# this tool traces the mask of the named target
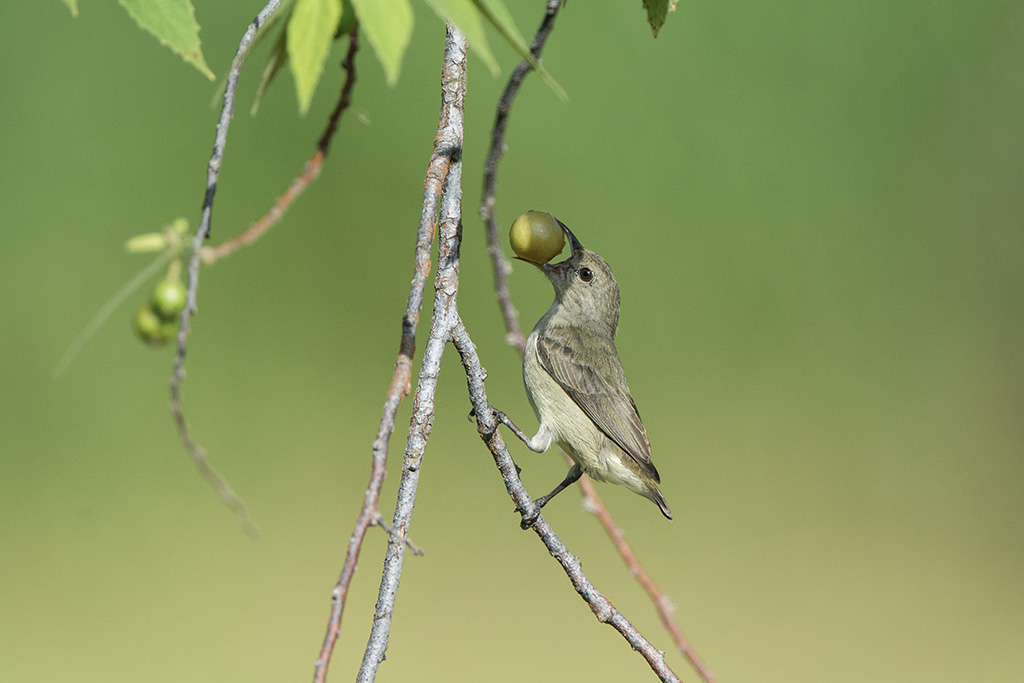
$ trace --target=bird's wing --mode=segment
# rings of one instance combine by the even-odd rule
[[[564,328],[556,330],[550,329],[538,339],[537,349],[541,365],[601,431],[631,457],[644,470],[660,481],[657,471],[651,461],[651,447],[644,427],[631,395],[613,342],[575,329]],[[596,357],[612,360],[596,364],[587,362],[587,357]]]

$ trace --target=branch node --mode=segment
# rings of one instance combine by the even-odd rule
[[[420,556],[424,556],[424,551],[412,542],[407,535],[399,534],[392,531],[391,527],[386,523],[381,515],[378,513],[372,521],[373,525],[381,527],[386,533],[397,541],[401,542],[415,555]]]

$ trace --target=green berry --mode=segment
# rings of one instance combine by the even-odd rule
[[[135,331],[142,340],[153,346],[159,346],[164,344],[176,335],[178,326],[176,320],[168,321],[160,317],[150,304],[145,304],[137,311],[134,323]]]
[[[186,304],[186,288],[182,282],[175,280],[165,280],[158,283],[154,289],[151,301],[153,310],[164,320],[175,320],[183,310]]]
[[[539,264],[547,263],[561,252],[565,243],[565,236],[560,226],[550,213],[538,211],[531,211],[518,217],[512,225],[509,237],[512,249],[519,258]]]

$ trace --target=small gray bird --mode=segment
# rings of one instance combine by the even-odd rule
[[[628,386],[614,341],[619,319],[619,288],[610,268],[600,256],[584,248],[567,226],[557,221],[570,241],[571,257],[557,264],[536,264],[553,284],[556,300],[534,328],[527,341],[523,362],[523,374],[528,397],[541,426],[532,440],[499,411],[495,411],[499,421],[507,425],[533,452],[545,452],[554,441],[575,461],[565,478],[553,491],[535,501],[539,508],[586,473],[595,480],[619,484],[655,502],[665,517],[672,520],[671,511],[659,489],[660,476],[651,459],[651,446]]]

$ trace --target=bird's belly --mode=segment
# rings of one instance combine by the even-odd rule
[[[588,454],[596,454],[600,448],[605,437],[589,418],[544,369],[537,358],[535,335],[530,336],[524,358],[523,372],[528,398],[538,419],[550,432],[554,441],[560,444],[576,459],[576,454],[580,453],[583,460],[576,460],[583,466],[588,460]]]
[[[647,487],[644,482],[635,472],[636,466],[628,455],[621,450],[618,446],[605,437],[603,447],[592,457],[588,457],[586,462],[579,461],[585,472],[595,480],[624,486],[635,493],[646,495]]]

